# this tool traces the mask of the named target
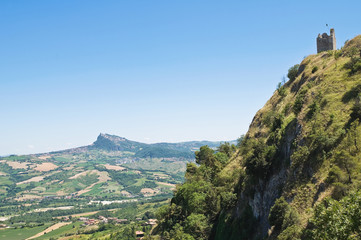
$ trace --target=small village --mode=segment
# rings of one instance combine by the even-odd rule
[[[102,223],[126,224],[131,222],[127,219],[120,219],[116,217],[105,217],[100,215],[98,218],[79,217],[78,220],[85,223],[83,223],[84,226],[88,226],[95,225]],[[155,226],[157,223],[157,219],[149,219],[140,225],[144,226]],[[65,221],[69,221],[72,220],[68,217],[63,217],[62,220]],[[141,218],[136,218],[136,221],[140,222],[141,221],[145,221]]]
[[[86,227],[87,226],[95,226],[103,223],[104,224],[112,223],[113,224],[127,224],[131,223],[131,221],[127,219],[120,219],[116,217],[106,217],[101,215],[96,218],[80,217],[76,220],[83,222],[82,226]],[[149,226],[152,228],[157,225],[158,220],[156,219],[151,219],[145,220],[141,218],[136,218],[135,221],[138,222],[145,221],[140,225],[144,227]],[[135,234],[137,239],[141,239],[145,236],[145,232],[136,229]],[[63,217],[62,220],[65,221],[69,221],[72,220],[68,217]]]

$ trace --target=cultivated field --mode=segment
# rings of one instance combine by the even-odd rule
[[[50,171],[55,169],[59,167],[58,166],[50,162],[47,162],[39,164],[34,168],[34,170],[44,172]]]

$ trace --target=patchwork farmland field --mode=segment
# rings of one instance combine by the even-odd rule
[[[103,214],[132,219],[146,213],[142,210],[148,203],[152,211],[171,197],[176,185],[182,182],[187,163],[194,161],[194,148],[202,145],[206,142],[193,142],[173,144],[145,144],[131,141],[113,135],[101,134],[93,144],[88,146],[56,152],[18,156],[14,155],[0,158],[0,225],[8,227],[0,231],[0,239],[24,239],[32,237],[36,239],[46,239],[64,236],[64,231],[68,234],[75,234],[79,232],[93,232],[92,228],[83,228],[77,220],[71,225],[68,218],[77,218],[85,213],[95,215],[106,210]],[[207,143],[216,146],[218,143]]]

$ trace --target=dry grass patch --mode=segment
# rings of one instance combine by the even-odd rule
[[[62,169],[64,170],[72,170],[74,167],[74,165],[69,166]]]
[[[24,162],[7,161],[6,161],[6,165],[7,164],[14,169],[27,169],[27,168],[30,163]]]
[[[38,176],[31,178],[27,180],[17,183],[15,184],[17,185],[24,184],[32,182],[39,182],[43,180],[44,178],[44,176]]]
[[[126,169],[126,168],[119,166],[107,164],[102,165],[108,170],[112,170],[121,171]]]
[[[58,168],[58,166],[50,162],[44,162],[46,163],[38,164],[34,169],[34,170],[44,172],[53,170],[57,168]]]
[[[106,172],[101,172],[97,170],[87,170],[89,171],[85,171],[77,174],[71,177],[68,178],[71,179],[75,179],[88,174],[94,174],[98,175],[99,182],[105,182],[111,179],[108,175],[108,173]]]
[[[167,183],[161,182],[155,182],[160,185],[168,186],[172,187],[171,190],[174,190],[176,186],[176,184]]]
[[[62,190],[60,190],[56,192],[56,195],[59,196],[64,196],[68,194],[66,193]]]
[[[15,200],[18,201],[23,201],[37,199],[41,199],[41,197],[36,195],[27,194],[16,198]]]

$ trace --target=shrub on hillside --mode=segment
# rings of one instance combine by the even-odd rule
[[[315,65],[312,69],[312,73],[315,73],[318,69],[317,65],[316,67]]]
[[[296,78],[298,74],[299,66],[299,64],[297,64],[295,65],[290,68],[289,68],[287,76],[288,77],[290,82],[293,82]]]
[[[269,216],[268,218],[271,225],[275,227],[275,230],[283,230],[294,225],[299,222],[299,217],[298,215],[292,207],[287,203],[283,197],[280,197],[280,198],[276,200],[270,211]]]
[[[275,203],[272,207],[270,211],[268,219],[269,219],[270,225],[274,226],[276,230],[281,230],[284,218],[285,218],[286,212],[287,212],[289,208],[289,204],[287,203],[283,197],[282,197],[278,199],[277,199]]]
[[[319,104],[315,101],[310,105],[308,106],[309,110],[306,115],[307,119],[311,119],[315,114],[316,113],[320,110],[320,108]]]
[[[333,239],[358,239],[361,234],[361,193],[359,192],[345,197],[340,201],[338,201],[331,199],[326,200],[324,203],[318,205],[315,210],[313,218],[310,220],[309,229],[309,239],[326,239],[324,240]]]
[[[307,89],[302,89],[304,90],[301,90],[299,94],[297,96],[293,105],[293,111],[297,116],[298,114],[302,109],[304,103],[304,99],[307,92]]]
[[[276,150],[277,150],[275,146],[269,146],[262,142],[254,141],[249,141],[248,149],[244,151],[248,152],[245,159],[245,165],[247,174],[257,178],[266,178],[270,172],[272,161],[274,158],[276,154]]]
[[[351,58],[349,62],[347,62],[344,66],[345,68],[350,70],[349,74],[352,75],[356,74],[356,73],[361,71],[361,58],[359,57],[355,57]]]
[[[287,203],[283,197],[280,197],[271,208],[268,219],[271,225],[274,226],[274,230],[279,233],[277,240],[278,239],[287,240],[300,239],[301,233],[301,228],[299,225],[300,220],[298,215],[296,211]]]
[[[293,225],[287,228],[278,235],[277,239],[280,240],[296,240],[301,239],[301,235],[302,231],[301,227],[298,225]]]
[[[277,86],[277,91],[281,98],[285,97],[287,94],[286,88],[283,86],[282,82],[279,82]]]
[[[350,123],[358,119],[359,120],[361,120],[361,103],[359,99],[357,99],[357,100],[351,109],[350,118]]]

